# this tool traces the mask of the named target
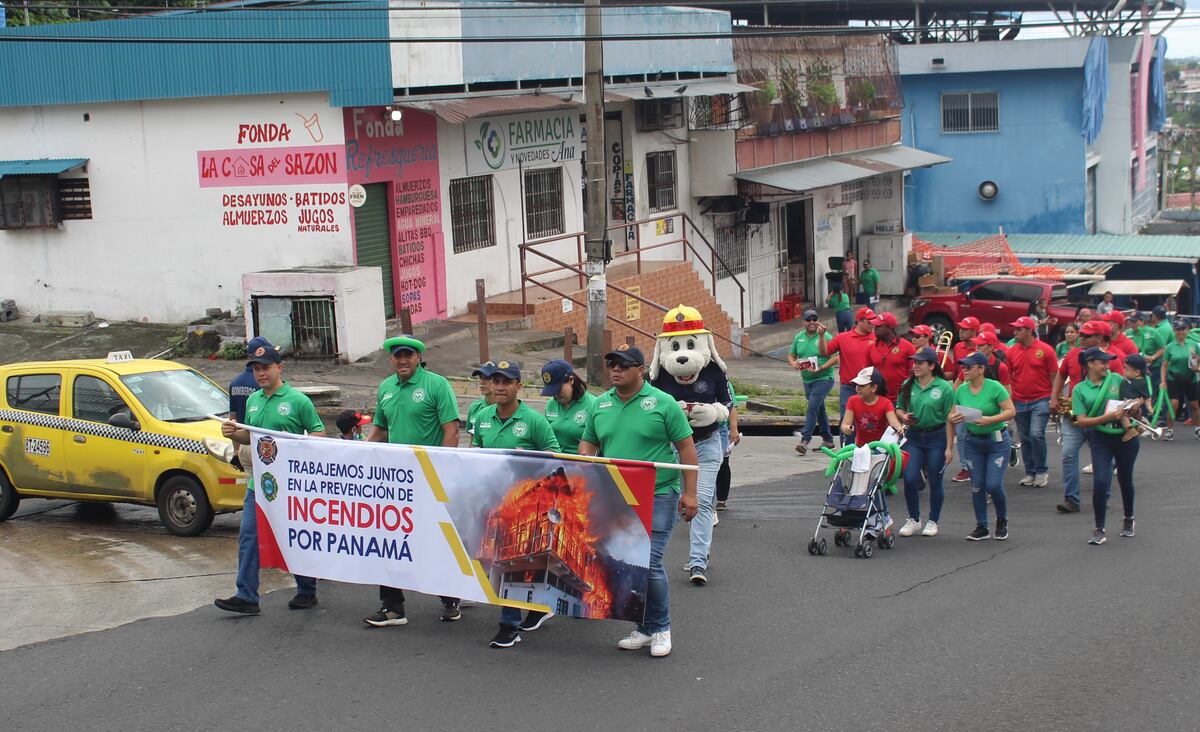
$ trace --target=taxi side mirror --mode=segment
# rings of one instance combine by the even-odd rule
[[[110,416],[108,423],[112,426],[137,431],[141,429],[140,423],[132,418],[128,412],[119,412]]]

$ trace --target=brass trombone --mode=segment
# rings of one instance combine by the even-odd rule
[[[935,349],[935,353],[940,355],[939,366],[944,369],[952,348],[954,337],[952,332],[948,330],[943,330],[939,335],[936,341]]]

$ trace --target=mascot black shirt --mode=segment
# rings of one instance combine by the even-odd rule
[[[699,373],[695,381],[689,384],[681,384],[664,369],[661,369],[656,379],[651,384],[682,402],[721,403],[730,406],[728,384],[726,374],[713,362],[709,362]],[[718,430],[719,423],[699,427],[693,426],[693,440],[698,442],[708,437]]]

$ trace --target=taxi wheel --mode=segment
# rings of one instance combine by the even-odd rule
[[[178,536],[195,536],[207,530],[213,521],[214,514],[203,487],[191,477],[178,475],[168,479],[160,489],[157,503],[160,520],[169,532]]]
[[[4,521],[13,515],[19,507],[20,497],[8,479],[3,469],[0,467],[0,521]]]

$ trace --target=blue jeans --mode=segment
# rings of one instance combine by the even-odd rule
[[[678,517],[679,494],[672,492],[655,496],[652,517],[651,548],[649,567],[646,606],[643,622],[637,628],[641,633],[649,634],[670,630],[669,595],[669,584],[663,565],[663,555]]]
[[[501,607],[500,625],[509,628],[518,628],[522,618],[522,613],[520,609],[511,607]]]
[[[688,566],[707,569],[713,530],[713,519],[715,515],[715,495],[717,474],[723,461],[722,442],[718,433],[715,432],[695,444],[698,460],[697,498],[698,506],[698,513],[690,523],[690,548]]]
[[[1048,473],[1047,454],[1046,427],[1049,419],[1049,398],[1030,401],[1014,401],[1016,409],[1015,419],[1021,442],[1021,455],[1026,475],[1033,476]]]
[[[854,326],[853,310],[846,309],[835,313],[836,326],[839,333],[851,330]]]
[[[960,446],[958,452],[960,468],[964,470],[968,469],[966,457],[962,447],[966,442],[967,437],[966,422],[960,422],[955,428],[956,443]]]
[[[1081,447],[1087,439],[1087,430],[1081,429],[1064,416],[1062,422],[1062,458],[1064,493],[1064,501],[1080,505],[1080,495],[1079,486],[1080,476],[1079,455]]]
[[[1004,489],[1004,475],[1008,467],[1008,461],[1011,448],[1011,440],[1008,429],[1000,431],[1001,437],[998,442],[993,434],[978,436],[969,433],[965,442],[960,445],[960,451],[964,456],[964,461],[971,476],[973,488],[972,500],[977,524],[987,526],[987,495],[991,496],[997,520],[1007,520],[1006,497]]]
[[[827,441],[832,442],[833,438],[830,428],[825,402],[826,397],[833,387],[834,382],[831,377],[810,382],[804,382],[804,391],[808,405],[804,425],[802,431],[802,439],[806,442],[811,438],[815,429]]]
[[[260,599],[258,591],[259,585],[259,571],[260,565],[257,533],[256,508],[254,488],[250,487],[247,491],[244,502],[239,533],[238,548],[238,565],[236,581],[237,597],[248,602],[258,603]],[[301,595],[316,596],[316,578],[294,575],[297,586],[297,594]]]
[[[939,521],[944,499],[943,479],[947,441],[945,428],[938,428],[928,432],[910,429],[906,432],[907,440],[904,449],[910,455],[903,474],[905,499],[909,517],[915,520],[920,520],[920,503],[919,490],[924,481],[922,475],[922,468],[927,469],[930,494],[930,506],[929,519],[935,523]]]
[[[839,424],[846,411],[846,405],[850,397],[856,395],[856,388],[854,384],[839,384]],[[841,446],[852,444],[855,442],[853,429],[849,435],[842,433],[839,428],[839,432],[842,436]]]
[[[1137,438],[1127,441],[1122,441],[1122,434],[1109,434],[1093,429],[1089,436],[1093,467],[1093,493],[1092,500],[1096,528],[1105,528],[1105,520],[1114,464],[1121,493],[1125,518],[1134,518],[1134,493],[1133,471],[1140,448],[1140,443]]]

